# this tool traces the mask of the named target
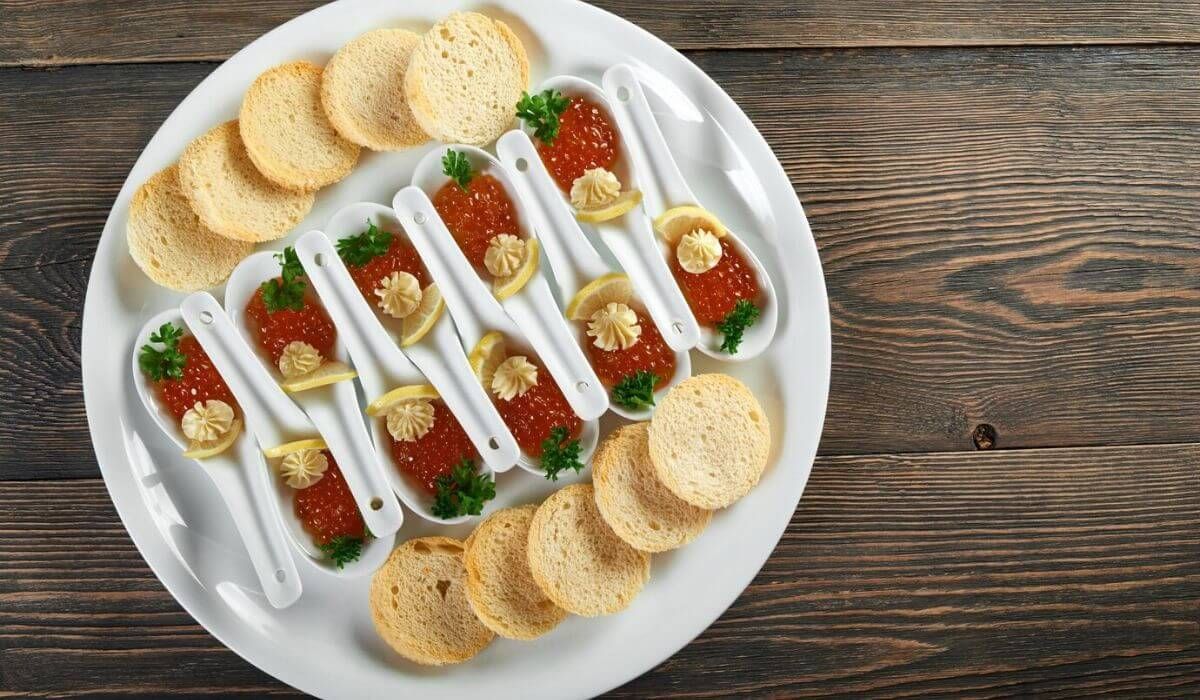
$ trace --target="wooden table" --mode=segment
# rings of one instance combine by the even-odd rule
[[[833,320],[833,380],[820,456],[799,508],[773,557],[733,607],[695,643],[615,695],[1070,695],[1099,693],[1180,696],[1200,694],[1200,133],[1200,4],[1158,0],[956,0],[672,1],[606,0],[602,4],[680,47],[743,106],[777,152],[806,207],[823,258]],[[146,567],[121,526],[98,475],[86,427],[79,372],[80,315],[91,258],[110,205],[138,153],[173,107],[220,61],[264,31],[314,5],[300,0],[0,1],[0,635],[0,694],[285,694],[293,692],[227,651],[184,613]]]

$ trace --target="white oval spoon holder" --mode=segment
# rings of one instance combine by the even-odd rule
[[[524,131],[514,130],[501,137],[496,144],[498,157],[512,174],[512,182],[527,205],[533,228],[537,231],[559,289],[559,306],[562,310],[582,287],[588,283],[613,271],[592,245],[578,224],[572,208],[543,164],[530,137]],[[691,375],[690,354],[684,350],[675,350],[675,373],[664,386],[655,392],[656,404],[674,385]],[[649,420],[654,408],[631,409],[610,401],[610,410],[627,419],[637,421]],[[577,332],[574,336],[586,355],[588,338],[583,332]]]
[[[687,183],[650,108],[644,92],[632,68],[624,64],[618,64],[607,70],[602,79],[608,107],[621,133],[624,153],[631,157],[643,188],[644,205],[650,217],[657,216],[674,206],[701,205]],[[737,352],[732,354],[721,350],[722,336],[715,328],[702,326],[698,348],[708,356],[721,360],[738,362],[752,359],[762,353],[772,341],[778,325],[778,300],[771,278],[757,256],[737,234],[727,228],[727,237],[742,256],[752,266],[760,288],[761,309],[759,319],[747,329]],[[660,242],[658,248],[666,260],[674,253],[665,243]]]
[[[292,605],[302,595],[302,583],[292,556],[271,482],[271,477],[265,459],[248,429],[243,426],[243,432],[228,451],[214,456],[192,461],[202,468],[217,489],[245,546],[252,566],[269,603],[278,610]],[[138,354],[143,345],[149,344],[149,336],[167,322],[183,329],[183,320],[178,308],[173,308],[156,315],[140,331],[134,346],[132,365],[135,387],[145,409],[159,428],[181,452],[187,450],[189,443],[180,426],[162,405],[150,382],[139,367]]]
[[[438,283],[449,311],[454,320],[464,347],[473,347],[487,332],[496,331],[504,335],[509,345],[519,351],[527,351],[541,358],[539,350],[504,311],[461,251],[435,209],[430,199],[420,187],[410,186],[399,191],[393,201],[393,208],[433,278]],[[579,440],[581,448],[580,461],[587,465],[598,441],[598,421],[592,418],[584,420]],[[540,475],[545,475],[539,460],[522,451],[518,464],[527,471]]]

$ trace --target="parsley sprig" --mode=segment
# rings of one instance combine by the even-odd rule
[[[614,401],[621,406],[633,410],[655,406],[654,389],[660,378],[652,372],[642,370],[626,376],[613,388],[611,394]]]
[[[281,278],[266,281],[261,285],[262,295],[267,310],[270,314],[283,309],[298,311],[303,309],[306,284],[303,280],[304,270],[293,247],[288,246],[282,253],[274,254],[281,267]]]
[[[467,191],[469,183],[473,176],[473,172],[470,163],[465,154],[448,148],[442,158],[443,173],[455,181],[463,191]]]
[[[578,473],[584,466],[580,459],[581,447],[579,439],[569,439],[569,430],[564,426],[557,426],[551,429],[549,437],[542,442],[542,452],[541,463],[547,479],[556,482],[559,474],[568,469]]]
[[[393,233],[379,228],[375,223],[368,221],[368,228],[360,234],[340,239],[337,243],[337,253],[347,265],[358,267],[365,265],[377,256],[387,253],[393,240]]]
[[[560,126],[560,117],[570,104],[570,99],[555,90],[546,90],[533,96],[524,91],[516,106],[516,115],[530,127],[534,128],[534,135],[545,144],[551,144],[558,134]]]
[[[485,503],[495,497],[495,481],[490,475],[477,473],[474,461],[464,458],[453,467],[450,474],[444,474],[438,477],[435,482],[436,490],[431,511],[437,518],[448,519],[464,515],[479,515]]]
[[[363,538],[346,535],[341,535],[318,547],[331,560],[337,569],[342,569],[345,565],[358,559],[361,555],[364,542]]]
[[[150,342],[160,344],[164,347],[160,350],[150,344],[143,345],[139,352],[138,360],[140,369],[156,381],[167,379],[182,380],[186,358],[178,349],[179,342],[185,332],[168,321],[149,336]]]
[[[724,336],[720,349],[731,354],[736,353],[743,339],[744,331],[757,321],[761,313],[760,309],[748,300],[741,299],[736,302],[734,307],[716,327]]]

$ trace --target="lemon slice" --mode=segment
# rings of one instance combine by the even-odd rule
[[[496,369],[506,358],[506,346],[504,336],[499,332],[494,331],[486,334],[478,341],[470,353],[468,359],[472,369],[485,388],[490,388],[492,377]]]
[[[529,281],[537,271],[539,266],[539,244],[537,239],[530,239],[526,241],[525,256],[519,268],[511,275],[501,278],[496,278],[493,283],[493,293],[497,300],[504,300],[519,292]]]
[[[264,450],[264,456],[269,459],[279,458],[291,453],[298,452],[304,450],[326,450],[327,446],[324,440],[319,438],[310,438],[289,442],[270,449]]]
[[[642,201],[642,193],[638,190],[628,190],[620,194],[616,199],[609,203],[598,207],[586,209],[577,209],[576,218],[580,221],[587,223],[597,223],[607,221],[622,216],[630,211]]]
[[[577,292],[566,308],[565,315],[571,321],[587,321],[597,311],[609,303],[619,303],[628,304],[633,297],[633,287],[628,276],[622,273],[610,273],[595,279]]]
[[[285,392],[296,393],[343,381],[353,380],[357,376],[356,372],[344,363],[337,361],[326,361],[311,372],[300,376],[284,380],[281,385]]]
[[[436,284],[431,284],[423,290],[421,302],[413,313],[403,319],[401,331],[401,347],[408,347],[418,342],[430,332],[443,313],[445,306],[441,293]]]
[[[699,206],[688,205],[671,208],[656,218],[653,223],[653,227],[657,231],[664,241],[673,246],[685,235],[697,229],[703,229],[709,231],[719,238],[725,236],[728,231],[715,215]]]
[[[235,417],[230,426],[229,430],[223,435],[211,441],[191,441],[187,450],[183,453],[184,457],[195,459],[202,459],[214,456],[223,452],[229,448],[240,434],[242,425],[241,419]]]
[[[376,416],[386,413],[389,408],[401,401],[415,399],[424,399],[433,400],[441,397],[433,386],[428,384],[403,386],[393,389],[370,403],[365,410],[366,414],[370,416]]]

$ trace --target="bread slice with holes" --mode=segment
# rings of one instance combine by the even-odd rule
[[[238,124],[235,119],[215,127],[190,143],[181,156],[178,164],[180,185],[193,210],[205,225],[220,235],[242,241],[259,242],[275,240],[284,236],[304,218],[313,206],[314,193],[290,191],[276,186],[259,172],[247,153],[239,132]]]
[[[596,505],[593,486],[589,483],[563,487],[540,505],[531,522],[527,550],[530,568],[534,580],[552,602],[569,612],[590,617],[615,613],[628,607],[647,582],[650,574],[650,554],[633,549],[605,523]]]
[[[405,91],[408,103],[417,122],[426,133],[441,141],[482,146],[495,140],[514,124],[516,104],[529,83],[529,62],[524,48],[517,36],[505,23],[475,12],[455,12],[431,28],[423,37],[413,53],[405,75]]]
[[[464,561],[467,573],[466,584],[467,597],[477,617],[496,634],[509,639],[530,640],[542,636],[558,625],[568,613],[553,603],[537,585],[530,571],[527,554],[528,534],[537,505],[528,505],[496,511],[481,522],[467,540]]]
[[[359,157],[360,147],[339,135],[326,115],[321,100],[322,68],[307,61],[296,61],[275,66],[259,75],[244,95],[238,120],[241,137],[254,164],[265,177],[280,187],[300,191],[311,191],[337,182],[351,172]]]
[[[131,201],[126,231],[127,242],[131,256],[144,273],[157,284],[174,290],[188,292],[211,288],[224,282],[238,263],[253,251],[253,243],[229,239],[217,234],[202,223],[190,206],[179,185],[177,166],[171,165],[151,177],[136,190]]]
[[[443,665],[461,662],[473,657],[492,641],[494,634],[477,619],[468,602],[465,589],[466,572],[463,561],[464,545],[458,540],[446,537],[425,537],[410,540],[398,546],[372,578],[369,596],[372,618],[378,634],[401,656],[422,665]]]
[[[691,542],[705,529],[711,518],[712,511],[694,506],[677,497],[659,481],[649,454],[649,423],[638,423],[623,427],[611,434],[599,447],[593,459],[593,482],[597,505],[604,520],[621,539],[640,551],[655,553],[675,549]]]
[[[384,28],[362,34],[339,49],[324,68],[320,94],[322,107],[331,124],[342,137],[360,146],[379,151],[397,150],[425,143],[429,138],[416,121],[405,96],[404,79],[411,56],[421,38],[419,34],[404,29]]]
[[[771,443],[769,422],[757,399],[744,384],[730,376],[721,374],[706,374],[692,377],[673,387],[654,412],[649,431],[649,453],[659,480],[677,497],[697,507],[711,509],[727,507],[748,493],[759,481],[766,465]]]

